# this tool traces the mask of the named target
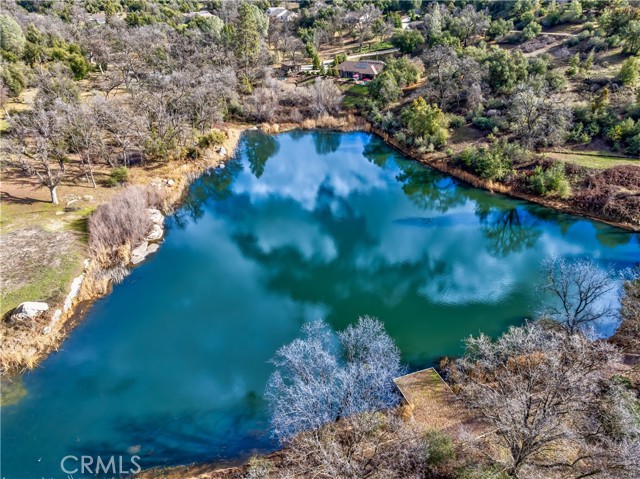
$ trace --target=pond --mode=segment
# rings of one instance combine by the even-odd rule
[[[294,131],[274,136],[251,131],[244,134],[235,159],[194,182],[184,207],[167,220],[167,237],[159,252],[133,271],[109,296],[97,301],[57,353],[51,355],[42,366],[20,378],[27,394],[20,402],[2,408],[2,476],[7,479],[67,477],[60,469],[60,460],[67,455],[106,456],[139,454],[142,468],[214,460],[235,460],[276,446],[270,437],[262,392],[272,368],[268,361],[279,347],[295,338],[304,322],[324,318],[338,330],[365,313],[382,319],[412,370],[430,365],[444,355],[461,354],[461,339],[481,331],[494,336],[534,315],[539,305],[534,285],[541,279],[540,262],[548,256],[593,257],[603,265],[625,268],[640,258],[638,236],[611,227],[472,188],[407,159],[371,134]],[[601,324],[598,331],[609,335],[616,325]]]

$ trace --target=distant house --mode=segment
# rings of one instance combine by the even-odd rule
[[[185,21],[188,21],[196,17],[209,18],[215,16],[209,12],[209,11],[204,10],[200,10],[202,11],[192,12],[187,13],[183,16],[185,17]]]
[[[288,10],[288,9],[281,7],[271,7],[266,10],[267,16],[274,19],[284,22],[290,21],[294,20],[297,16],[297,14]]]
[[[280,69],[281,69],[284,74],[296,73],[300,71],[300,65],[297,64],[292,62],[282,62]]]
[[[366,60],[352,61],[348,60],[338,65],[337,69],[341,78],[350,78],[358,80],[370,80],[376,77],[381,72],[384,67],[385,63],[381,61]]]
[[[92,21],[98,24],[105,24],[106,22],[106,15],[103,13],[96,13],[91,15],[91,21]]]

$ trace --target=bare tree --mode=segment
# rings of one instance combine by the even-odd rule
[[[319,321],[305,325],[303,329],[303,337],[281,348],[272,361],[277,368],[268,382],[266,397],[270,404],[274,434],[284,442],[302,431],[315,429],[344,417],[365,412],[389,408],[397,404],[399,399],[393,381],[402,371],[399,360],[399,351],[385,332],[381,323],[369,317],[359,318],[357,323],[336,336],[326,323]]]
[[[561,98],[556,94],[540,78],[534,78],[527,82],[516,86],[515,91],[511,99],[511,106],[509,110],[509,116],[511,127],[524,146],[528,148],[539,146],[545,146],[563,143],[570,125],[571,117],[570,111],[565,107]]]
[[[349,13],[346,18],[347,21],[355,38],[357,38],[359,42],[359,49],[362,50],[362,47],[365,40],[372,35],[372,28],[378,18],[380,18],[381,14],[380,10],[371,4],[367,4],[359,10]]]
[[[602,385],[606,380],[608,364],[618,359],[615,348],[606,342],[592,342],[580,334],[570,335],[562,331],[545,330],[539,323],[530,323],[522,327],[512,327],[495,342],[485,335],[467,339],[465,355],[448,368],[449,377],[460,389],[460,396],[476,413],[493,427],[499,444],[507,454],[494,456],[487,444],[477,444],[493,462],[503,465],[515,477],[539,477],[529,472],[532,468],[541,471],[559,470],[564,472],[564,477],[591,477],[594,470],[610,469],[600,445],[607,441],[617,447],[624,447],[625,438],[607,433],[594,409],[600,402]],[[576,457],[565,454],[567,448],[579,451]]]
[[[332,80],[327,79],[317,78],[314,83],[314,84],[309,87],[311,91],[311,108],[316,114],[327,113],[334,113],[339,109],[343,96],[339,89]]]
[[[8,158],[10,162],[22,169],[27,175],[36,177],[40,185],[49,188],[52,204],[58,204],[57,188],[65,175],[64,161],[65,161],[63,141],[60,131],[61,105],[58,100],[50,111],[37,107],[31,112],[8,116],[12,129],[12,141],[8,143],[9,153]]]
[[[428,439],[415,423],[404,421],[392,412],[388,414],[384,413],[367,413],[351,417],[299,435],[290,443],[284,453],[284,467],[281,468],[279,477],[314,477],[320,479],[387,478],[427,477],[430,463]]]
[[[251,95],[246,99],[248,113],[254,118],[259,121],[267,121],[273,119],[276,113],[276,110],[279,104],[279,99],[276,89],[271,86],[263,86],[255,89]]]
[[[83,171],[94,188],[97,187],[93,171],[95,158],[103,156],[104,152],[104,145],[102,133],[97,122],[91,106],[91,102],[86,102],[78,105],[66,105],[64,109],[64,114],[62,124],[62,129],[67,144],[70,151],[79,154]]]
[[[108,143],[117,147],[121,161],[114,159],[112,154],[106,156],[107,160],[111,166],[116,166],[119,164],[128,166],[130,155],[133,149],[141,148],[142,138],[144,134],[144,126],[139,115],[135,111],[131,111],[123,100],[115,99],[111,100],[95,98],[91,106],[92,112],[99,127],[105,136]]]
[[[287,35],[283,40],[283,44],[282,49],[284,54],[284,58],[289,60],[295,65],[300,58],[304,49],[304,45],[300,39],[292,35]]]
[[[454,15],[452,15],[449,28],[456,36],[462,40],[464,48],[468,45],[469,40],[475,36],[482,34],[485,29],[489,26],[489,17],[483,12],[476,10],[475,6],[471,5],[466,5],[465,7],[456,11]]]
[[[571,262],[558,258],[547,260],[543,267],[546,272],[546,279],[541,289],[551,295],[549,303],[543,310],[542,315],[558,322],[568,333],[573,334],[585,330],[598,321],[612,317],[614,310],[610,304],[606,303],[607,295],[616,288],[611,270],[601,268],[592,260],[579,260]]]
[[[437,46],[428,50],[422,57],[429,81],[426,88],[429,96],[435,98],[440,108],[444,108],[449,103],[458,103],[465,95],[470,103],[476,104],[480,101],[476,97],[479,91],[481,97],[482,85],[482,68],[475,60],[469,57],[459,57],[453,47]]]

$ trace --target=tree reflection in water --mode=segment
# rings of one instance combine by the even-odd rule
[[[311,133],[316,152],[319,155],[325,155],[336,152],[340,146],[343,133],[328,131],[318,130]]]
[[[255,134],[247,135],[243,145],[245,149],[245,154],[249,163],[251,171],[256,178],[260,178],[264,172],[266,164],[269,159],[277,154],[280,148],[280,144],[277,136],[256,132]]]
[[[539,222],[534,216],[517,206],[497,205],[492,205],[485,203],[477,203],[475,212],[480,221],[482,231],[488,242],[489,251],[498,256],[505,256],[511,253],[518,252],[524,249],[533,247],[542,233]]]

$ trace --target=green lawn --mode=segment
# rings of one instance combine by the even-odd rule
[[[610,152],[593,150],[595,151],[551,153],[549,156],[556,159],[568,162],[574,162],[581,166],[594,169],[604,169],[620,165],[631,165],[640,166],[640,160],[612,155]]]
[[[343,106],[346,108],[353,108],[361,104],[362,101],[366,98],[368,94],[368,90],[367,86],[354,84],[349,88],[345,92],[345,96],[343,100]]]
[[[368,53],[386,50],[389,49],[394,48],[393,44],[391,42],[387,41],[384,41],[380,42],[374,43],[364,46],[361,52],[362,53]]]

